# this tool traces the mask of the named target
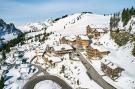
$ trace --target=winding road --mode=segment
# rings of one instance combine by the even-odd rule
[[[23,88],[24,89],[34,89],[34,86],[39,82],[45,80],[51,80],[55,82],[60,86],[63,88],[61,89],[72,89],[65,81],[56,76],[52,75],[42,75],[44,76],[39,76],[35,78],[28,81]]]
[[[77,53],[79,58],[83,64],[86,68],[87,69],[87,73],[91,79],[92,79],[99,85],[104,89],[116,89],[116,88],[104,80],[100,74],[99,76],[99,74],[94,68],[83,56],[79,51],[80,50],[76,49],[76,53]]]
[[[48,75],[50,74],[46,72],[46,70],[39,66],[34,64],[31,65],[36,66],[34,67],[38,68],[38,72],[31,77],[28,82],[24,85],[23,89],[34,89],[34,86],[39,82],[45,80],[51,80],[55,82],[60,86],[61,86],[62,89],[72,89],[72,87],[63,80],[57,76],[52,75]],[[41,76],[35,76],[40,73],[41,73],[41,72],[45,74]]]

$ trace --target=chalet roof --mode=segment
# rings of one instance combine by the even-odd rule
[[[75,41],[76,40],[76,36],[66,36],[65,38],[70,41]]]
[[[21,64],[20,67],[23,68],[27,68],[28,66],[28,64]]]
[[[28,73],[30,68],[21,68],[20,71],[22,73]]]
[[[61,44],[58,46],[54,46],[54,51],[58,51],[67,50],[72,50],[73,49],[70,45],[66,44]]]
[[[83,40],[89,40],[88,36],[84,35],[79,35],[79,37]]]
[[[119,67],[115,65],[115,64],[111,62],[107,65],[112,69],[115,69]]]
[[[110,63],[110,61],[105,59],[103,59],[100,61],[106,65]]]
[[[96,29],[98,32],[104,32],[104,30],[100,28]]]
[[[108,49],[101,45],[101,46],[96,45],[92,44],[91,43],[91,47],[100,51],[100,52],[104,52],[109,50]]]
[[[110,61],[106,59],[103,59],[100,61],[112,69],[115,69],[119,67]]]
[[[58,57],[53,57],[55,56],[51,57],[48,57],[49,62],[50,60],[54,62],[60,62],[62,60]]]
[[[36,54],[39,56],[42,56],[44,54],[40,52]]]

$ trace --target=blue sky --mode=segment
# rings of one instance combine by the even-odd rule
[[[47,19],[52,17],[53,18],[59,17],[66,14],[70,14],[74,13],[87,11],[92,12],[99,14],[106,14],[113,13],[119,11],[121,11],[125,6],[125,8],[135,6],[135,0],[0,0],[0,18],[1,18],[8,22],[8,23],[11,22],[15,23],[17,25],[24,24],[32,22],[44,21]]]

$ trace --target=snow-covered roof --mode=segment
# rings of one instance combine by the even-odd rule
[[[20,47],[19,46],[18,51],[24,51],[25,49],[26,48]]]
[[[37,55],[42,56],[44,54],[40,52],[39,51]]]
[[[21,68],[20,71],[20,73],[28,73],[29,72],[29,68]]]
[[[103,32],[105,31],[101,28],[97,29],[95,29],[99,32]]]
[[[48,57],[48,60],[52,60],[54,62],[60,62],[62,60],[58,57]]]
[[[37,61],[38,63],[43,64],[46,62],[41,58],[40,57]]]
[[[102,59],[101,62],[107,65],[108,64],[111,62],[105,59]]]
[[[111,62],[107,65],[112,69],[115,69],[119,67],[115,65],[115,64]]]
[[[16,59],[16,64],[21,64],[22,62],[23,61],[17,60]]]
[[[16,51],[14,54],[15,57],[19,56],[19,55]]]
[[[11,65],[14,61],[13,58],[9,57],[4,61],[7,63],[11,63]]]
[[[89,40],[88,36],[84,35],[79,35],[79,37],[83,40]]]
[[[70,45],[66,44],[61,44],[58,46],[54,46],[54,50],[57,51],[61,51],[62,49],[65,50],[72,50],[73,49]]]
[[[101,62],[108,66],[112,69],[115,69],[119,67],[110,61],[106,59],[102,59]]]
[[[102,45],[100,46],[92,44],[91,43],[91,47],[100,51],[100,52],[104,52],[109,50],[108,49]]]
[[[76,36],[66,36],[65,38],[70,41],[75,41],[76,40]]]
[[[20,66],[21,68],[25,68],[28,67],[28,64],[21,64]]]

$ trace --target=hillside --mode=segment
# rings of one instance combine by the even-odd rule
[[[46,30],[59,33],[67,35],[71,35],[74,34],[72,35],[84,34],[85,32],[86,26],[89,25],[93,28],[108,28],[109,26],[109,24],[108,24],[110,20],[110,16],[106,16],[94,14],[88,13],[76,13],[78,14],[69,15],[65,18],[59,20],[54,23],[53,26],[51,26]]]

